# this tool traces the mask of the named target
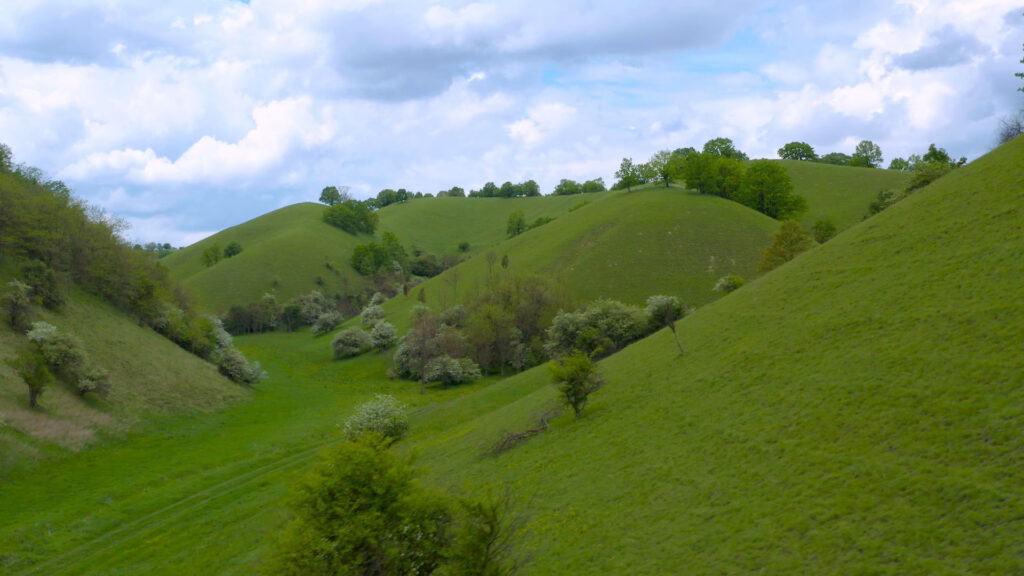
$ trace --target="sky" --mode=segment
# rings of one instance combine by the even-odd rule
[[[216,0],[80,0],[74,1],[18,0],[0,8],[0,141],[11,147],[16,159],[68,184],[79,197],[127,221],[129,240],[187,245],[217,231],[295,202],[316,201],[325,186],[349,186],[353,197],[366,198],[386,187],[433,193],[456,186],[474,190],[487,182],[536,180],[547,194],[560,179],[602,178],[610,185],[622,158],[645,161],[658,150],[702,146],[709,138],[728,137],[752,158],[772,158],[787,141],[806,141],[819,153],[852,151],[859,140],[879,144],[886,160],[923,152],[934,142],[955,157],[976,158],[993,147],[1000,119],[1024,107],[1017,71],[1024,71],[1024,0],[689,1],[511,0],[492,1],[254,0],[248,3]]]

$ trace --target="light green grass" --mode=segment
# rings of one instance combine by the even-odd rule
[[[831,220],[840,232],[861,221],[867,216],[869,206],[881,190],[903,190],[909,182],[911,175],[905,172],[891,170],[838,166],[804,161],[782,160],[794,184],[794,192],[805,197],[808,202],[808,209],[800,218],[801,223],[809,230],[817,220]]]
[[[1024,308],[1019,297],[1024,268],[1024,181],[1024,139],[983,158],[871,220],[683,320],[677,327],[688,356],[680,359],[669,334],[664,331],[600,363],[608,385],[595,394],[582,420],[561,417],[548,432],[498,458],[481,457],[480,445],[495,440],[503,429],[522,429],[555,397],[540,369],[502,384],[536,391],[505,408],[487,409],[444,439],[412,438],[435,482],[472,491],[503,484],[512,486],[530,520],[529,549],[532,574],[814,573],[819,574],[1004,574],[1019,571],[1023,559],[1024,413]],[[450,420],[467,415],[452,405]]]
[[[0,429],[0,477],[15,469],[34,465],[41,457],[62,455],[64,449],[79,450],[104,435],[118,434],[138,426],[154,415],[211,411],[242,401],[248,396],[245,390],[218,374],[215,367],[188,353],[169,341],[87,294],[75,291],[66,306],[59,313],[38,309],[35,318],[51,322],[61,331],[77,336],[93,364],[110,372],[110,391],[105,397],[79,397],[64,385],[56,384],[47,388],[41,398],[40,410],[29,410],[27,406],[27,388],[8,365],[0,363],[0,417],[5,423]],[[12,357],[28,340],[4,325],[0,329],[0,359]]]
[[[1024,183],[1024,139],[991,154],[678,323],[687,356],[681,359],[665,330],[600,363],[607,385],[594,395],[581,420],[564,415],[546,432],[496,459],[482,453],[504,430],[522,430],[556,398],[543,366],[497,383],[416,394],[417,384],[383,379],[384,359],[377,354],[337,363],[329,358],[328,339],[303,334],[275,334],[238,339],[244,353],[265,363],[272,376],[255,390],[252,401],[222,412],[157,420],[143,433],[112,441],[63,461],[11,476],[0,492],[0,568],[6,573],[119,574],[252,573],[287,515],[283,506],[298,474],[316,458],[317,448],[338,439],[336,426],[355,404],[377,392],[392,392],[415,404],[410,436],[398,448],[416,456],[429,484],[471,494],[510,485],[530,528],[521,548],[531,556],[527,574],[613,574],[744,573],[1001,574],[1018,572],[1022,561],[1024,417],[1024,309],[1016,296],[1024,273]]]

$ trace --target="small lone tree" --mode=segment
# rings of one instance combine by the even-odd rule
[[[38,405],[38,399],[42,394],[46,386],[54,382],[54,377],[47,367],[47,362],[40,351],[32,349],[24,349],[13,359],[6,360],[8,364],[16,371],[28,387],[29,395],[29,407],[35,409]]]
[[[373,341],[369,333],[358,327],[351,327],[338,333],[333,339],[331,344],[333,352],[335,358],[340,359],[357,356],[368,350],[373,346]]]
[[[580,417],[591,393],[599,389],[603,383],[589,356],[581,351],[577,351],[559,361],[553,361],[549,363],[549,369],[554,383],[559,389],[566,404],[572,407],[576,418]]]
[[[812,229],[816,241],[822,244],[826,242],[836,235],[837,231],[836,226],[828,219],[816,221]]]
[[[381,319],[374,326],[370,335],[373,346],[379,350],[383,351],[392,346],[397,340],[397,332],[394,326],[390,323]]]
[[[518,210],[512,213],[511,213],[508,219],[506,232],[510,238],[520,234],[526,230],[526,220],[523,211]]]
[[[366,433],[374,433],[393,443],[406,435],[409,427],[408,417],[406,413],[406,406],[390,395],[378,394],[372,399],[357,406],[355,413],[345,421],[344,434],[349,440],[354,440]]]
[[[222,256],[222,252],[220,246],[217,244],[213,244],[204,249],[201,255],[201,262],[206,267],[210,267],[219,262]]]
[[[851,157],[849,166],[876,168],[882,164],[883,160],[882,151],[878,145],[868,140],[864,140],[857,144],[855,151]]]
[[[652,332],[667,327],[671,330],[681,356],[685,355],[684,350],[679,340],[676,332],[675,323],[685,316],[685,310],[678,298],[674,296],[654,295],[647,299],[645,311],[648,321],[649,328]]]
[[[239,243],[235,241],[230,241],[226,246],[223,254],[225,258],[230,258],[242,252],[243,248]]]

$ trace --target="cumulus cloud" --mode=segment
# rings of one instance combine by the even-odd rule
[[[346,184],[364,198],[385,187],[432,191],[493,181],[536,179],[547,192],[561,178],[611,180],[621,157],[644,160],[659,149],[697,146],[716,136],[732,137],[750,155],[771,157],[785,141],[806,140],[820,151],[847,151],[863,137],[879,142],[888,157],[918,152],[934,141],[956,155],[976,156],[988,147],[999,116],[1021,105],[1014,80],[1024,25],[1018,0],[936,0],[762,3],[744,0],[723,8],[720,2],[495,1],[263,0],[183,0],[179,2],[23,0],[7,8],[0,24],[0,133],[19,158],[65,180],[83,197],[130,219],[142,240],[182,242],[300,199],[314,200],[322,186]]]

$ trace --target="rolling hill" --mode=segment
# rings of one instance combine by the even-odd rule
[[[747,278],[755,276],[756,256],[767,242],[763,234],[745,236],[744,227],[757,217],[736,209],[716,208],[711,212],[691,212],[680,220],[683,229],[664,228],[671,214],[689,210],[658,192],[659,186],[648,185],[635,189],[645,194],[642,201],[626,202],[618,191],[581,195],[507,199],[499,198],[428,198],[390,205],[380,211],[379,234],[392,231],[407,248],[413,246],[438,255],[455,254],[460,242],[469,242],[469,255],[478,256],[490,250],[522,250],[509,243],[505,248],[507,219],[512,212],[522,210],[529,224],[539,218],[556,219],[542,228],[547,232],[571,221],[572,229],[548,236],[551,247],[528,247],[516,257],[520,270],[535,273],[569,270],[568,290],[583,301],[604,295],[638,302],[647,295],[650,273],[635,274],[633,268],[659,267],[667,279],[705,269],[710,276],[725,270],[735,270]],[[162,260],[171,272],[206,308],[222,312],[233,304],[257,301],[265,293],[274,293],[280,303],[317,288],[328,293],[360,292],[364,282],[348,264],[354,246],[372,239],[353,236],[323,223],[320,204],[306,203],[286,207],[213,235]],[[840,231],[861,220],[880,189],[903,188],[910,176],[901,172],[843,167],[796,161],[783,161],[798,193],[808,198],[809,210],[801,220],[808,228],[818,219],[829,218]],[[234,240],[243,246],[243,253],[206,269],[201,263],[202,250],[215,243],[222,248]],[[722,273],[681,293],[693,306],[712,299],[705,292]],[[578,208],[594,222],[577,217],[561,220]],[[685,241],[659,242],[673,234],[686,236]],[[635,254],[624,254],[625,244],[638,246]],[[616,285],[618,281],[634,282],[634,287]],[[737,252],[745,237],[752,242]],[[618,222],[612,223],[615,209],[620,211]],[[618,273],[614,267],[625,264],[627,269]],[[612,208],[606,203],[613,200],[619,203]],[[742,255],[735,265],[733,253]],[[685,254],[668,254],[681,249]]]
[[[800,573],[997,574],[1019,571],[1024,545],[1019,536],[1024,511],[1022,453],[1024,446],[1024,318],[1019,282],[1024,275],[1024,171],[1024,139],[1017,139],[816,249],[679,322],[677,329],[688,353],[681,359],[666,330],[600,362],[606,386],[594,395],[582,420],[563,415],[546,433],[495,459],[481,452],[504,431],[530,428],[535,414],[555,401],[545,369],[535,369],[443,407],[423,419],[409,446],[435,483],[475,491],[511,486],[531,524],[525,545],[532,560],[530,574]]]

